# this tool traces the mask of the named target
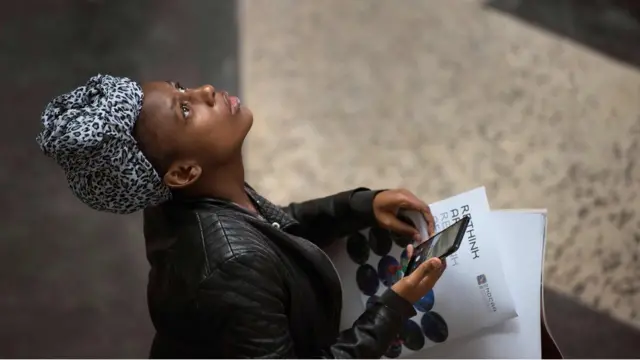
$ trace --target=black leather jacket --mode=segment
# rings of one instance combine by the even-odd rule
[[[247,191],[261,214],[257,216],[230,202],[217,199],[204,199],[175,201],[144,211],[144,228],[148,257],[151,267],[148,288],[148,303],[156,334],[151,351],[151,358],[293,358],[297,357],[350,358],[380,358],[398,335],[405,321],[416,313],[413,306],[389,289],[374,306],[364,312],[349,330],[339,332],[342,297],[340,280],[332,263],[320,248],[331,241],[375,224],[371,203],[376,193],[362,188],[319,199],[293,204],[283,208],[273,205],[248,186]]]

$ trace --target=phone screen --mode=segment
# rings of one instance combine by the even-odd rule
[[[469,219],[467,218],[463,218],[440,232],[436,234],[422,244],[416,247],[414,255],[408,265],[407,271],[404,273],[409,274],[422,263],[427,260],[434,257],[440,258],[446,255],[453,248],[459,246],[459,244],[456,245],[456,240],[462,237],[463,233],[466,229]]]

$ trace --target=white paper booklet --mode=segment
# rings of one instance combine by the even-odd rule
[[[523,359],[541,359],[541,297],[542,279],[546,233],[546,210],[526,210],[501,210],[490,213],[495,230],[494,244],[500,248],[504,272],[516,305],[518,316],[503,323],[469,336],[460,338],[424,352],[415,353],[411,357],[420,358],[471,358],[494,359],[498,358]]]
[[[385,356],[389,358],[406,357],[417,351],[422,355],[424,350],[439,344],[450,342],[457,338],[476,333],[482,329],[502,323],[517,316],[515,305],[507,284],[501,263],[501,257],[493,241],[494,231],[485,189],[481,187],[430,205],[436,224],[436,231],[442,230],[463,216],[470,215],[471,221],[459,250],[447,260],[448,268],[433,290],[415,305],[418,314],[407,323],[399,339],[389,350]],[[342,329],[348,328],[362,314],[369,299],[384,292],[395,280],[393,275],[404,260],[402,254],[406,241],[374,227],[337,242],[327,251],[340,275],[343,289],[343,310],[341,322]]]

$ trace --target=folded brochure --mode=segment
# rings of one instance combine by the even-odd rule
[[[430,205],[435,222],[437,233],[464,216],[470,216],[471,220],[459,250],[447,259],[447,269],[434,288],[414,305],[417,315],[407,321],[401,334],[384,356],[388,358],[405,357],[459,337],[469,335],[517,316],[515,305],[504,276],[500,253],[491,240],[492,234],[489,205],[484,187],[480,187]],[[379,228],[369,228],[338,241],[326,250],[339,273],[343,289],[343,310],[341,322],[341,329],[349,328],[364,311],[367,305],[399,280],[397,270],[407,263],[405,247],[411,241]]]

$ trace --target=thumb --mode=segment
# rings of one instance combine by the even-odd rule
[[[431,258],[420,265],[417,269],[412,272],[409,276],[413,283],[413,280],[417,284],[428,278],[430,279],[432,275],[437,274],[439,269],[441,268],[442,264],[441,260],[438,258]],[[435,284],[436,278],[433,283]]]
[[[419,285],[419,287],[423,289],[423,291],[427,291],[432,289],[435,285],[442,275],[445,268],[445,264],[438,259],[435,259],[437,264],[434,269],[431,270],[426,277],[424,277]]]
[[[414,251],[414,249],[413,245],[409,244],[405,249],[406,255],[406,260],[402,260],[401,263],[403,264],[402,269],[403,274],[405,274],[407,271],[408,264],[413,255]]]
[[[409,244],[406,248],[406,255],[409,260],[413,255],[414,249],[413,245]]]

